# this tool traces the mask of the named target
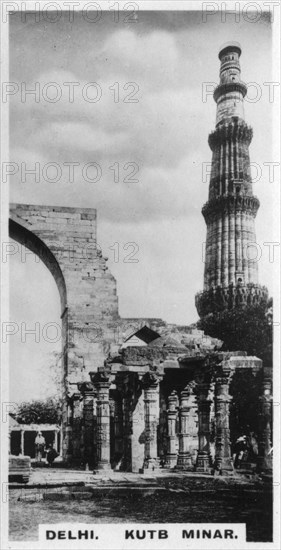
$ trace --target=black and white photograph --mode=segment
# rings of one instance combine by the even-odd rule
[[[1,434],[2,550],[25,549],[159,550],[172,549],[280,549],[280,303],[280,147],[279,2],[103,1],[96,2],[76,1],[1,2],[2,55],[1,70],[1,347],[2,405]]]

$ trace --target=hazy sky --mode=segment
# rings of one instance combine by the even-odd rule
[[[255,131],[250,151],[251,161],[260,167],[254,190],[261,202],[256,223],[257,241],[261,247],[260,282],[272,289],[272,268],[264,242],[272,241],[272,185],[269,181],[269,168],[263,163],[272,161],[271,108],[269,89],[264,83],[271,81],[271,27],[266,17],[253,24],[241,18],[238,24],[231,15],[224,24],[219,14],[203,22],[201,12],[139,12],[137,21],[128,23],[121,14],[119,22],[114,21],[113,13],[103,13],[99,22],[91,23],[77,13],[72,24],[67,16],[56,22],[34,22],[34,16],[29,16],[25,22],[17,15],[11,16],[10,39],[10,80],[18,84],[19,90],[12,98],[11,119],[11,161],[24,164],[28,170],[39,162],[40,182],[31,174],[23,183],[20,171],[13,177],[10,196],[12,202],[97,208],[98,214],[98,241],[117,281],[121,317],[160,317],[169,322],[189,324],[198,319],[193,297],[203,286],[202,244],[205,240],[206,229],[201,209],[208,196],[208,179],[202,176],[202,164],[211,162],[211,152],[207,144],[208,133],[214,129],[216,109],[212,96],[202,98],[202,87],[219,80],[218,50],[223,41],[238,40],[242,46],[241,66],[243,81],[252,83],[245,106],[246,118]],[[17,323],[59,322],[60,306],[56,285],[47,269],[30,256],[24,263],[18,253],[11,260],[11,319]],[[49,381],[48,367],[54,346],[32,343],[33,337],[27,337],[28,345],[21,343],[19,337],[13,337],[11,359],[12,375],[19,379],[14,389],[14,400],[29,395],[30,387],[26,372],[32,377],[40,372],[41,390]],[[82,168],[93,162],[97,163],[100,179],[96,182],[85,181]],[[136,243],[138,264],[123,262],[127,253],[123,247],[129,242]],[[56,162],[63,173],[56,183],[50,181],[57,173],[45,166]],[[36,81],[39,92],[39,102],[30,94],[25,97],[24,90],[34,88]],[[69,182],[68,162],[77,162],[73,182]],[[74,100],[70,102],[69,87],[65,83],[74,83]],[[119,262],[114,257],[113,243],[119,243]],[[93,167],[85,174],[92,180],[98,173]],[[60,88],[62,98],[52,103]],[[138,173],[129,177],[135,167]],[[99,86],[86,86],[93,81]],[[251,174],[256,178],[256,165]]]

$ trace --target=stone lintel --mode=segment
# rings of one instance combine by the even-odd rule
[[[140,376],[149,371],[150,367],[147,363],[147,365],[140,366],[142,367],[135,365],[124,365],[120,364],[118,365],[112,369],[112,374],[121,373],[131,372],[139,374]]]
[[[141,375],[150,370],[150,365],[148,364],[139,365],[133,364],[133,365],[118,363],[114,364],[112,364],[112,371],[111,369],[112,374],[115,374],[121,372],[135,372]],[[160,367],[160,368],[163,367],[164,371],[167,369],[179,369],[180,367],[179,361],[176,359],[168,359],[163,361]]]
[[[239,370],[250,369],[254,371],[254,372],[258,371],[263,368],[262,367],[262,360],[254,356],[249,356],[235,355],[235,356],[231,354],[231,356],[229,357],[221,363],[222,368],[227,367],[231,368],[231,370]]]
[[[229,359],[235,357],[248,357],[246,351],[229,351],[225,352],[220,352],[219,357],[223,359]]]
[[[179,369],[180,367],[179,361],[176,359],[166,359],[168,360],[164,360],[162,365],[164,369]]]
[[[130,346],[122,350],[123,365],[136,366],[144,366],[153,362],[157,362],[164,361],[168,355],[168,351],[162,348],[151,348],[147,346]]]

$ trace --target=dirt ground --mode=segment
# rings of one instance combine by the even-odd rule
[[[11,491],[9,514],[10,520],[10,541],[38,540],[38,525],[42,523],[77,522],[94,524],[99,523],[194,523],[199,522],[206,523],[210,522],[227,523],[246,523],[248,541],[256,541],[270,542],[272,538],[272,523],[271,498],[267,495],[250,495],[242,498],[236,495],[224,497],[197,495],[173,495],[163,498],[159,495],[134,497],[126,496],[118,498],[95,498],[91,500],[50,501],[41,500],[37,502],[29,502],[18,500],[17,491]]]

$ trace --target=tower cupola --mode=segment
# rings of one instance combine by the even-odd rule
[[[241,53],[241,48],[239,42],[227,42],[221,48],[219,54],[219,58],[221,62],[220,73],[220,82],[214,93],[214,98],[217,104],[217,112],[216,125],[228,118],[237,117],[244,119],[244,104],[243,100],[247,92],[247,87],[245,83],[241,81],[240,57]]]

